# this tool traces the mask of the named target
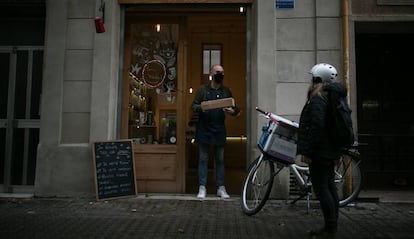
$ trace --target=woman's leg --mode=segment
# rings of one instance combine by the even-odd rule
[[[325,225],[324,228],[327,232],[335,233],[337,229],[338,209],[338,197],[336,193],[336,187],[334,193],[332,193],[333,173],[333,165],[315,163],[311,163],[310,170],[312,184],[314,191],[320,202],[321,208],[324,218]]]

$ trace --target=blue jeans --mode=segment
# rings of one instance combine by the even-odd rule
[[[206,144],[199,144],[199,157],[198,174],[199,186],[206,186],[207,184],[208,169],[209,151],[210,145]],[[216,176],[216,186],[224,186],[224,146],[220,146],[214,145],[215,164]]]

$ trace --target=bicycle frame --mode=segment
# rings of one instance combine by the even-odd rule
[[[310,175],[309,166],[304,166],[296,163],[295,158],[291,151],[281,156],[278,152],[284,153],[287,151],[271,151],[274,149],[279,149],[279,141],[271,137],[285,137],[289,140],[296,140],[293,137],[289,138],[286,133],[281,134],[275,133],[276,126],[262,129],[264,129],[259,141],[258,146],[262,153],[250,166],[243,184],[241,199],[241,206],[244,213],[248,215],[253,215],[259,212],[269,198],[272,188],[275,176],[279,174],[282,169],[288,167],[290,172],[295,177],[295,181],[300,193],[299,197],[291,202],[292,204],[306,196],[307,208],[308,214],[310,210],[310,201],[312,193],[312,185],[310,179]],[[345,151],[335,167],[335,183],[339,197],[339,206],[342,207],[353,201],[358,195],[361,188],[362,177],[361,173],[360,164],[359,153],[357,149],[357,144],[353,148]],[[271,120],[273,125],[278,124],[288,128],[293,131],[300,126],[296,123],[288,120],[269,112],[256,108],[257,111],[263,113],[264,117]],[[282,156],[288,156],[287,160]]]
[[[307,179],[303,178],[301,173],[299,172],[304,172],[308,174],[309,174],[309,167],[307,166],[301,166],[296,164],[293,164],[289,165],[289,167],[291,172],[292,172],[300,186],[303,187],[309,186],[308,185]],[[309,178],[309,175],[308,176]]]

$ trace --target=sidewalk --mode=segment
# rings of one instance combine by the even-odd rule
[[[364,190],[359,193],[359,197],[361,201],[369,201],[369,200],[377,202],[396,203],[414,203],[414,192],[412,191],[390,190],[384,191],[386,190],[379,191],[381,190],[370,190],[366,191]]]
[[[269,201],[259,213],[250,217],[243,214],[240,208],[239,198],[235,196],[228,200],[222,200],[210,194],[207,199],[202,201],[195,199],[194,195],[141,195],[137,197],[118,199],[97,202],[93,199],[75,199],[71,198],[59,199],[50,198],[46,199],[37,198],[25,199],[18,198],[8,199],[0,199],[0,237],[6,239],[13,238],[51,238],[56,239],[77,238],[151,238],[157,239],[166,238],[220,238],[233,239],[256,238],[307,238],[308,231],[319,227],[323,221],[317,201],[313,201],[310,215],[306,215],[306,206],[303,200],[293,205],[288,204],[283,201]],[[414,238],[414,203],[357,202],[352,206],[340,209],[339,227],[338,238]]]

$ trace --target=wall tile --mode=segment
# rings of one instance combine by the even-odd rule
[[[315,48],[314,45],[314,19],[308,18],[301,19],[278,19],[276,22],[276,46],[277,50],[312,50]]]
[[[277,106],[277,111],[276,113],[282,116],[287,115],[300,115],[302,108],[306,101],[306,97],[309,84],[303,83],[278,83],[276,91],[277,96],[277,100],[276,104]]]
[[[65,81],[63,87],[64,87],[63,92],[63,112],[90,112],[91,92],[91,82],[81,81]]]
[[[66,50],[65,71],[65,80],[87,81],[91,81],[92,71],[93,55],[93,51],[89,50]]]
[[[68,2],[68,18],[91,18],[94,16],[95,12],[95,5],[97,1],[95,0],[71,0],[69,1]]]
[[[310,51],[276,51],[276,75],[278,82],[303,82],[308,83],[309,79],[310,79],[309,70],[314,64],[314,52]]]
[[[94,23],[93,19],[69,19],[67,25],[68,23],[67,36],[67,46],[66,44],[67,49],[93,49],[95,29]]]
[[[90,113],[62,113],[62,126],[61,139],[61,143],[89,143],[90,121]]]

